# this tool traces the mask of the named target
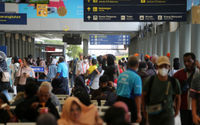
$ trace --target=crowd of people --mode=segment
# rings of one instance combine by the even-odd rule
[[[49,124],[56,125],[103,125],[104,122],[110,125],[129,125],[132,123],[138,123],[141,125],[175,125],[175,117],[180,114],[181,125],[199,125],[200,123],[200,75],[200,65],[193,53],[185,53],[182,60],[178,58],[170,59],[170,55],[165,56],[149,55],[142,56],[137,53],[126,58],[121,58],[118,62],[114,55],[110,54],[96,57],[84,56],[80,52],[79,59],[75,59],[67,63],[64,57],[60,57],[59,59],[53,58],[47,63],[39,58],[35,61],[31,55],[22,59],[15,57],[12,58],[12,64],[7,67],[6,56],[3,52],[0,52],[0,123],[15,122],[35,122],[39,125]],[[98,108],[90,100],[97,100],[99,106],[101,106],[101,99],[106,101],[104,105],[110,107],[102,118],[98,113]],[[42,73],[36,74],[31,66],[42,66],[46,70]],[[56,95],[62,95],[70,95],[65,101],[63,105],[61,105]],[[9,93],[13,88],[16,95],[14,101],[10,103],[11,98]],[[180,67],[180,61],[184,62],[184,67]],[[11,110],[10,106],[16,106],[15,110]],[[42,82],[37,79],[46,79]],[[11,73],[7,72],[10,67]],[[60,115],[58,110],[62,110]],[[173,64],[169,63],[172,59]]]

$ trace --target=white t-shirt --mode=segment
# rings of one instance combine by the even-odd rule
[[[100,77],[104,74],[104,70],[103,69],[101,73],[96,75],[93,81],[91,88],[94,90],[100,89],[99,88],[99,81]]]
[[[87,71],[89,67],[88,63],[84,63],[84,61],[80,61],[77,63],[76,72],[77,74],[79,70],[80,71],[79,76],[81,74],[85,74]]]

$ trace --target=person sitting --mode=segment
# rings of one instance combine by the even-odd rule
[[[57,120],[59,117],[59,115],[57,110],[55,106],[56,105],[52,103],[51,98],[51,89],[52,91],[50,83],[46,82],[43,82],[40,86],[38,91],[38,95],[36,99],[32,104],[30,110],[32,110],[32,111],[35,116],[36,119],[39,115],[40,113],[41,115],[41,110],[45,108],[46,109],[48,110],[43,112],[46,112],[44,113],[48,112],[53,114],[56,118]],[[39,112],[37,111],[40,110]]]
[[[75,82],[75,86],[72,90],[72,95],[76,97],[84,104],[88,106],[91,104],[90,97],[89,96],[88,89],[85,85],[85,83],[83,79],[83,77],[79,76],[77,78],[76,76]]]
[[[58,79],[53,79],[52,84],[53,90],[51,91],[55,94],[67,94],[67,93],[62,87],[62,80],[57,78]]]
[[[98,115],[98,111],[96,107],[92,104],[90,106],[86,106],[79,101],[78,98],[74,97],[70,97],[65,101],[62,112],[61,117],[58,121],[58,125],[103,125],[103,121],[102,120]]]
[[[124,109],[120,107],[117,107],[113,106],[109,108],[106,112],[104,116],[104,121],[105,121],[107,125],[130,125],[126,120],[126,114]]]
[[[49,112],[53,114],[58,120],[59,116],[59,115],[55,106],[51,101],[50,94],[51,96],[51,88],[49,84],[50,83],[45,82],[40,85],[37,96],[36,96],[32,98],[25,99],[25,101],[18,105],[17,106],[15,111],[19,119],[23,122],[35,122],[37,118],[40,114],[40,113]],[[37,91],[36,89],[35,94]]]
[[[54,106],[60,106],[60,104],[59,100],[55,94],[53,92],[52,94],[52,89],[53,89],[51,85],[51,83],[44,81],[46,82],[41,82],[43,83],[39,86],[44,86],[48,87],[48,88],[50,92],[50,99],[52,104],[54,104]]]
[[[100,77],[100,88],[98,90],[94,91],[90,94],[92,94],[92,100],[96,100],[98,101],[98,105],[101,105],[100,100],[106,100],[105,106],[106,105],[111,105],[115,102],[116,98],[116,94],[114,92],[113,88],[109,87],[108,85],[109,79],[107,75],[104,75]]]
[[[34,79],[30,78],[28,78],[26,82],[25,89],[25,91],[21,93],[17,93],[19,94],[23,94],[23,96],[21,96],[17,99],[13,103],[12,105],[16,105],[16,107],[14,111],[18,119],[22,122],[26,122],[31,121],[28,119],[31,119],[31,112],[30,114],[27,110],[29,105],[30,106],[32,102],[35,98],[38,88],[38,87],[36,83],[37,83]],[[18,94],[17,96],[19,96]]]
[[[16,106],[25,100],[25,98],[30,98],[30,99],[34,97],[36,94],[36,92],[38,88],[37,82],[38,84],[37,79],[29,77],[30,78],[27,78],[25,87],[25,91],[23,92],[19,92],[16,96],[13,103],[10,105],[15,106]]]
[[[15,122],[17,121],[16,118],[11,111],[10,108],[8,100],[4,94],[2,93],[0,93],[0,123]]]

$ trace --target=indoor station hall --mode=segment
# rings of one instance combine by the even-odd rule
[[[0,125],[200,125],[200,24],[200,0],[0,0]]]

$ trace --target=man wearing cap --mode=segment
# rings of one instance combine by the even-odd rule
[[[168,76],[168,72],[170,68],[170,63],[169,58],[165,56],[160,56],[162,57],[159,57],[156,64],[157,64],[158,74],[149,78],[148,78],[143,87],[143,99],[142,97],[143,105],[143,109],[144,115],[146,119],[149,123],[151,125],[175,125],[174,117],[178,115],[180,107],[181,99],[180,95],[181,91],[178,80]]]

